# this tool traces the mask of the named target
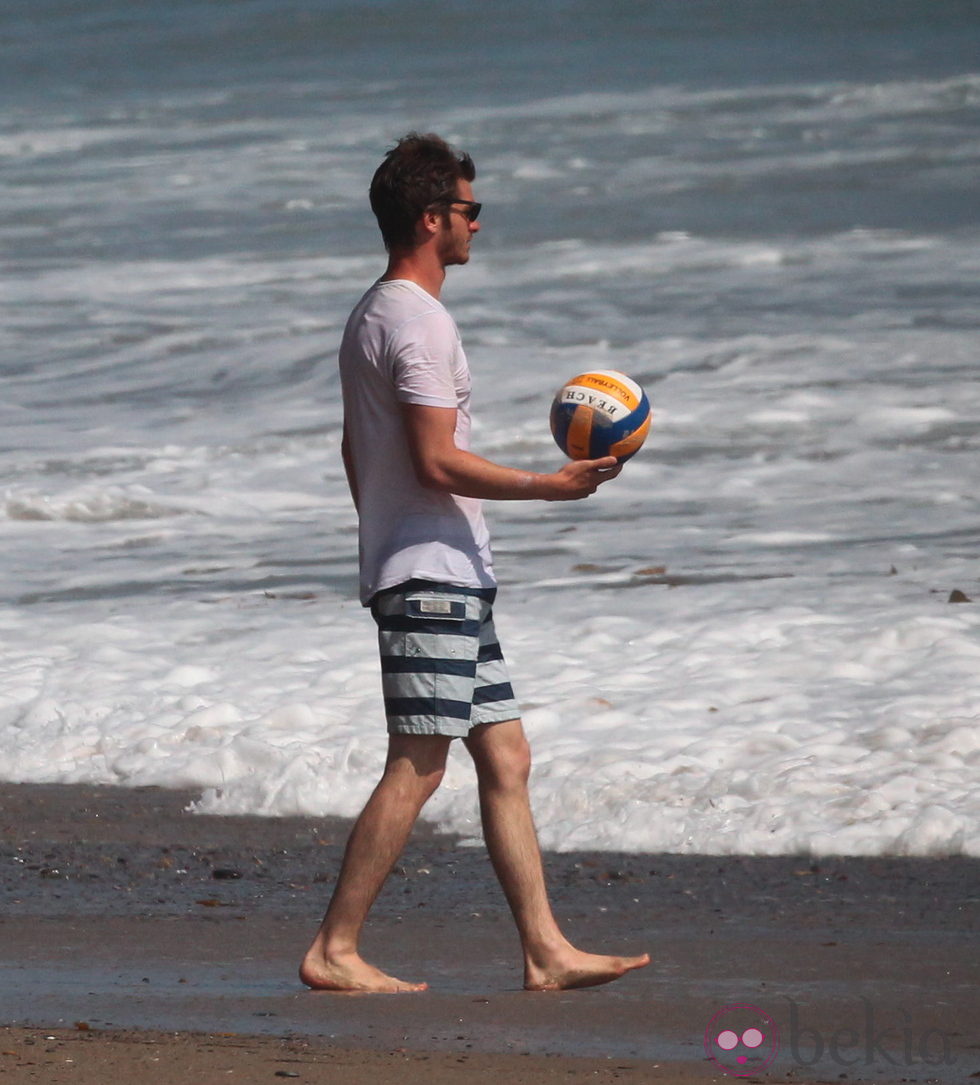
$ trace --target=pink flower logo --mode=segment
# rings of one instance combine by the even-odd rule
[[[754,1075],[771,1065],[779,1049],[779,1029],[774,1019],[759,1007],[747,1004],[730,1004],[717,1011],[709,1022],[705,1031],[704,1044],[706,1056],[725,1073],[739,1077]]]

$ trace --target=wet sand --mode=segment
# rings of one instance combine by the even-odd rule
[[[101,1082],[136,1072],[158,1082],[197,1082],[233,1070],[233,1080],[251,1082],[298,1074],[301,1080],[436,1082],[463,1069],[469,1079],[537,1082],[739,1080],[705,1056],[707,1022],[726,1007],[744,1003],[764,1010],[780,1030],[772,1063],[756,1077],[770,1081],[966,1082],[980,1071],[980,860],[754,858],[596,853],[548,854],[545,859],[557,915],[574,940],[598,952],[652,952],[653,965],[605,988],[547,994],[522,992],[516,936],[483,851],[420,826],[375,908],[365,940],[366,955],[398,976],[429,981],[430,990],[418,995],[352,996],[307,992],[296,979],[296,966],[325,906],[349,826],[341,820],[222,818],[186,814],[190,792],[55,785],[0,785],[0,1025],[0,1077],[9,1082]]]

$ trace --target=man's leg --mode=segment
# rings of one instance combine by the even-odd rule
[[[398,992],[425,990],[425,983],[408,983],[391,977],[363,960],[358,952],[360,934],[367,914],[404,846],[421,809],[442,780],[451,739],[441,735],[391,735],[384,774],[352,830],[336,886],[323,922],[301,965],[299,978],[311,988],[340,991]]]
[[[477,771],[484,836],[492,862],[514,916],[524,951],[524,987],[533,990],[550,990],[597,985],[615,980],[626,972],[649,964],[649,956],[619,957],[585,953],[573,947],[559,930],[548,899],[541,857],[528,796],[530,752],[520,719],[475,726],[465,741]]]

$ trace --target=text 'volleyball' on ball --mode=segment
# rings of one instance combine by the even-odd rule
[[[624,463],[640,449],[650,428],[651,412],[647,397],[638,383],[621,372],[609,370],[595,370],[578,375],[567,382],[559,389],[552,404],[550,418],[551,430],[557,444],[570,459],[581,460],[614,456]]]

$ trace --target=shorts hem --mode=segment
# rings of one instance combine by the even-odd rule
[[[422,724],[405,724],[388,722],[387,731],[388,735],[404,735],[439,736],[453,738],[464,738],[468,736],[472,727],[468,724],[464,724],[459,727],[448,728],[444,723]]]
[[[471,723],[471,727],[487,723],[498,723],[521,718],[520,712],[517,706],[515,705],[509,709],[491,713],[480,713],[478,717],[476,713]]]

